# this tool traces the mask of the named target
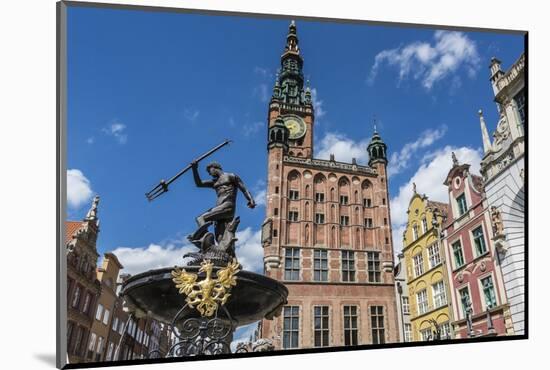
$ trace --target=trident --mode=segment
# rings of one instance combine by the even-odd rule
[[[152,190],[145,194],[146,197],[150,202],[168,191],[168,186],[189,170],[193,166],[190,164],[183,169],[173,177],[167,181],[161,180],[158,185],[153,188]],[[231,143],[231,140],[226,140],[210,150],[197,158],[194,162],[198,162],[197,163],[206,158],[221,148]]]

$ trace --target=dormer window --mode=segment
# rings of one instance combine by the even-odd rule
[[[467,209],[468,209],[465,195],[464,193],[462,194],[456,198],[458,212],[459,216],[460,216],[464,215],[467,211]]]

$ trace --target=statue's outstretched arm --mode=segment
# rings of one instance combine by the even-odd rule
[[[253,197],[244,184],[244,183],[240,178],[239,176],[235,175],[236,180],[237,184],[238,187],[248,201],[248,207],[250,208],[254,208],[256,204]]]
[[[196,162],[192,162],[193,177],[196,185],[198,187],[213,187],[213,181],[209,180],[210,181],[202,181],[198,169],[198,163]]]

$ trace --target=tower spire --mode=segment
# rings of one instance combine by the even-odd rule
[[[478,112],[480,119],[480,124],[482,136],[483,143],[484,153],[485,154],[491,151],[492,147],[487,128],[484,119],[482,110],[480,109]]]
[[[375,163],[379,162],[387,164],[387,158],[386,156],[387,146],[382,139],[380,135],[376,130],[376,126],[375,125],[373,134],[369,146],[368,144],[367,149],[369,156],[369,166],[371,166]]]
[[[93,199],[91,207],[87,213],[86,217],[85,218],[86,221],[93,221],[97,220],[98,205],[100,198],[97,194]]]
[[[296,24],[293,20],[289,26],[285,48],[281,58],[281,68],[275,84],[272,100],[278,100],[288,104],[297,105],[302,105],[306,103],[306,96],[304,88],[303,59],[300,53]]]
[[[453,167],[455,167],[459,165],[459,162],[454,151],[451,154],[452,157]]]
[[[289,28],[287,36],[287,40],[285,50],[285,52],[294,52],[298,54],[299,54],[299,50],[297,33],[296,24],[294,20],[292,20],[289,26]]]

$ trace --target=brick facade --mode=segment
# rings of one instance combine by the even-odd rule
[[[329,160],[313,159],[314,108],[311,101],[309,87],[304,90],[301,68],[303,63],[299,51],[295,25],[291,24],[284,54],[281,58],[282,71],[276,83],[268,112],[268,168],[266,217],[262,237],[266,275],[283,282],[289,290],[288,303],[280,316],[272,321],[263,320],[261,337],[272,339],[276,348],[305,348],[317,346],[340,346],[346,343],[344,336],[348,335],[348,344],[367,344],[379,342],[395,342],[399,341],[393,271],[393,253],[384,143],[380,143],[380,158],[369,162],[368,166],[351,163],[337,162],[334,157]],[[291,117],[299,117],[303,124],[302,135],[297,137],[283,127],[283,121]],[[347,322],[348,330],[343,329]]]

